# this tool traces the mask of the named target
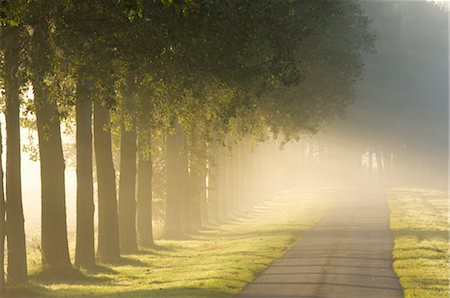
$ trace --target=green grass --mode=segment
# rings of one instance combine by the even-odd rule
[[[395,244],[393,253],[394,261],[394,269],[399,277],[406,297],[417,297],[424,298],[428,297],[439,298],[450,297],[449,280],[449,249],[448,200],[447,193],[438,191],[398,189],[390,191],[388,196],[391,213],[391,226],[395,239]]]
[[[239,292],[275,259],[280,257],[288,248],[326,212],[329,206],[329,195],[323,192],[305,192],[303,193],[287,193],[271,199],[255,208],[254,212],[225,225],[208,228],[181,241],[157,241],[158,248],[142,250],[141,254],[124,256],[121,260],[112,264],[101,264],[95,272],[82,271],[56,272],[43,271],[35,265],[32,271],[30,284],[24,287],[11,289],[10,296],[53,296],[74,297],[79,296],[102,297],[231,297]]]

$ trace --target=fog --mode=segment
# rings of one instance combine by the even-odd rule
[[[349,216],[345,208],[368,215],[370,206],[387,217],[386,192],[400,189],[448,191],[449,143],[449,9],[446,1],[273,1],[250,2],[216,1],[157,1],[128,4],[97,1],[87,4],[66,0],[53,7],[44,1],[36,5],[38,13],[49,17],[39,19],[24,1],[0,5],[1,33],[1,99],[4,111],[0,119],[2,134],[2,156],[6,193],[6,219],[1,226],[8,248],[9,275],[19,283],[27,280],[27,264],[35,268],[39,258],[48,266],[91,267],[98,262],[118,260],[124,255],[137,255],[147,249],[163,249],[155,241],[188,240],[256,216],[259,209],[280,197],[293,206],[308,199],[282,194],[326,191],[332,197],[345,202],[337,210]],[[388,240],[380,250],[391,250],[391,235],[385,221],[373,223],[382,227]],[[328,226],[337,218],[336,210],[324,220]],[[361,203],[360,192],[371,203]],[[330,230],[319,231],[331,239]],[[25,236],[21,230],[22,217],[25,224]],[[331,208],[325,200],[321,209]],[[18,230],[5,232],[4,226]]]
[[[291,189],[319,187],[324,188],[398,187],[402,186],[447,188],[448,140],[448,12],[423,1],[363,1],[362,5],[372,21],[371,28],[376,34],[376,53],[365,54],[362,78],[355,86],[354,103],[349,106],[344,117],[322,125],[319,134],[302,136],[299,142],[282,145],[280,141],[269,141],[266,145],[255,143],[250,153],[263,164],[267,172],[264,182],[265,195]],[[39,161],[32,161],[30,155],[24,152],[22,159],[24,213],[28,240],[34,246],[39,246],[40,220],[40,182]],[[76,228],[76,175],[73,159],[66,169],[67,218],[69,235],[73,239]],[[65,137],[66,147],[74,145],[74,134]],[[22,140],[28,140],[30,131],[22,128]],[[265,155],[257,154],[262,147],[269,151]],[[37,137],[34,133],[34,147]]]

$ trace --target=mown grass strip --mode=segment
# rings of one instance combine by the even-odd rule
[[[448,209],[448,198],[447,193],[441,191],[417,189],[395,189],[388,193],[389,206],[391,211],[391,226],[395,239],[395,244],[393,253],[394,263],[394,269],[399,277],[406,298],[412,297],[431,298],[450,297],[449,242]]]

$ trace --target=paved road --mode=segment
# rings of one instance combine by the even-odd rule
[[[276,261],[242,292],[238,297],[350,297],[365,298],[373,297],[380,298],[403,297],[403,293],[397,277],[392,269],[392,254],[393,240],[389,227],[389,213],[385,193],[381,191],[352,191],[339,194],[335,204],[316,226],[306,233],[304,237],[280,259]]]

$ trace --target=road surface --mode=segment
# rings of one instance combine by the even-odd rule
[[[334,205],[315,227],[310,230],[281,258],[277,260],[254,281],[241,292],[238,297],[350,297],[365,298],[373,297],[380,298],[403,297],[403,292],[398,279],[392,268],[392,257],[393,239],[389,227],[389,212],[385,192],[377,190],[364,191],[346,191],[339,194]]]

